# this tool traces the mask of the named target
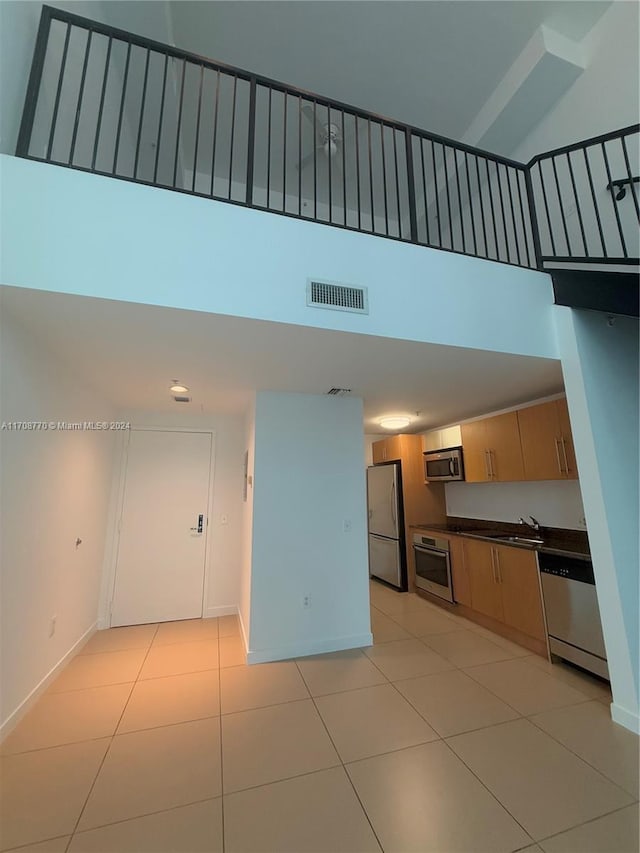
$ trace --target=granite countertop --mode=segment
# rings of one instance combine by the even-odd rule
[[[587,560],[591,559],[588,539],[586,531],[579,531],[560,528],[541,527],[539,531],[524,525],[486,520],[449,517],[444,524],[433,524],[411,525],[415,529],[454,534],[519,548]],[[504,541],[504,536],[520,536],[543,539],[541,543]]]

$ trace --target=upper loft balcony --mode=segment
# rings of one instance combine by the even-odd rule
[[[172,47],[46,6],[40,24],[16,152],[17,156],[397,240],[532,269],[568,267],[595,269],[638,266],[638,164],[640,157],[638,124],[537,156],[525,164]],[[632,276],[627,276],[626,293],[635,292]],[[616,310],[605,303],[583,306]]]

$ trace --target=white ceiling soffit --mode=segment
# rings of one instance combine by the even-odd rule
[[[0,290],[3,311],[67,364],[73,372],[121,409],[148,411],[175,411],[176,405],[170,398],[169,385],[176,376],[189,387],[193,402],[180,411],[231,414],[244,412],[255,390],[324,394],[332,387],[351,389],[351,395],[364,398],[365,430],[377,432],[380,416],[405,413],[414,417],[411,430],[416,432],[555,393],[563,388],[559,361],[421,343],[85,297],[6,287]]]
[[[445,136],[460,139],[542,24],[573,42],[580,42],[612,3],[575,0],[430,0],[426,2],[387,2],[306,0],[302,2],[237,1],[201,2],[178,0],[170,4],[175,43],[180,47]]]
[[[530,40],[477,115],[464,135],[463,142],[506,156],[515,150],[519,145],[568,90],[585,69],[585,60],[581,46],[545,26],[541,26]]]

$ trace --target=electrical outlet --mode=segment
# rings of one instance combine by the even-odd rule
[[[303,609],[309,609],[311,606],[311,596],[308,594],[303,596],[302,603]]]
[[[49,638],[53,637],[56,631],[56,628],[57,616],[55,615],[51,617],[49,627]]]

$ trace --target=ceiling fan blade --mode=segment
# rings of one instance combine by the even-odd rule
[[[314,108],[310,105],[306,105],[300,109],[301,111],[310,123],[315,126],[316,132],[321,139],[325,133],[325,125],[320,120],[316,112],[314,116]]]
[[[315,157],[318,149],[314,147],[314,150],[305,156],[297,165],[297,169],[301,171],[303,169],[311,163]]]

